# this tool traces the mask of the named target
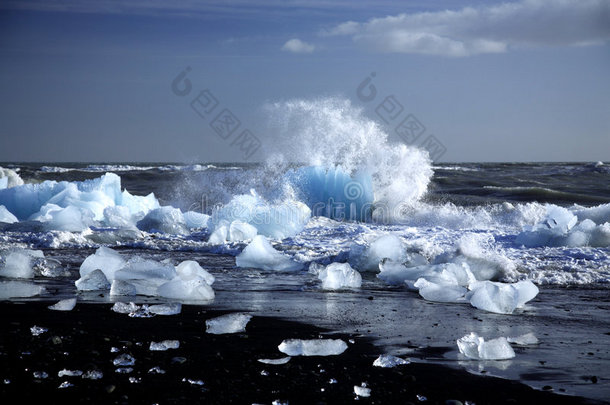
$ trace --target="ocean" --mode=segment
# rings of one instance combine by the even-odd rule
[[[110,247],[125,258],[175,264],[192,259],[213,276],[214,300],[203,302],[183,301],[217,310],[245,312],[311,324],[332,330],[371,338],[381,352],[409,358],[414,362],[435,363],[523,382],[535,388],[605,401],[610,395],[610,163],[444,163],[418,167],[418,156],[403,164],[366,171],[352,167],[288,163],[272,159],[266,163],[201,163],[197,164],[139,163],[2,163],[24,182],[0,191],[0,203],[18,219],[0,223],[0,254],[3,264],[14,249],[42,250],[44,261],[34,257],[34,275],[25,281],[45,288],[32,296],[14,296],[3,291],[3,299],[17,302],[54,301],[75,297],[82,303],[136,302],[149,304],[169,301],[154,294],[119,296],[89,291],[77,291],[75,285],[82,263],[101,246]],[[456,264],[478,279],[507,284],[531,280],[539,290],[535,297],[501,313],[468,301],[465,284],[445,279]],[[473,331],[486,339],[534,334],[539,344],[514,347],[515,357],[505,360],[471,360],[460,353],[455,341]],[[322,289],[321,269],[332,263],[347,263],[361,275],[361,286]],[[274,261],[257,251],[240,267],[235,261],[251,241],[253,232],[265,235],[281,258]],[[134,206],[145,211],[169,205],[181,211],[144,221],[144,212],[136,216]],[[124,211],[108,209],[127,202],[122,189],[141,199]],[[280,271],[285,260],[299,270]],[[433,290],[412,284],[421,277]],[[409,191],[393,190],[395,180]],[[458,292],[454,298],[446,295],[449,290]],[[76,212],[61,211],[76,206]]]

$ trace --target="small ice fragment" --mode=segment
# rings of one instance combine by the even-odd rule
[[[251,241],[236,258],[236,265],[239,267],[246,267],[257,268],[265,270],[290,271],[300,270],[304,265],[294,261],[287,255],[274,249],[265,236],[261,235],[257,235]]]
[[[115,372],[121,374],[128,374],[132,372],[133,370],[133,368],[129,367],[121,367],[116,369]]]
[[[227,334],[232,333],[245,332],[246,326],[253,316],[243,313],[233,313],[206,320],[206,332],[213,334]]]
[[[43,327],[37,326],[36,325],[30,328],[30,330],[32,335],[34,336],[38,336],[48,331],[48,329]]]
[[[329,384],[336,384],[338,382],[335,378],[331,378],[329,381]]]
[[[347,263],[332,263],[318,273],[318,277],[322,282],[322,288],[328,290],[334,290],[344,288],[360,288],[362,283],[362,276]]]
[[[69,298],[71,299],[66,299],[58,301],[57,303],[48,307],[49,309],[59,311],[71,311],[75,307],[77,299],[75,298]]]
[[[115,312],[119,313],[128,314],[137,311],[140,307],[133,302],[126,303],[120,302],[116,302],[111,309]]]
[[[121,354],[113,360],[113,364],[116,366],[131,366],[135,364],[135,358],[132,356],[128,354]]]
[[[83,379],[98,380],[103,378],[103,374],[101,371],[93,370],[89,370],[83,374],[82,377]]]
[[[179,303],[169,303],[165,304],[150,305],[148,309],[152,313],[159,315],[173,315],[180,314],[182,305]]]
[[[502,360],[514,358],[515,354],[512,348],[506,338],[502,337],[485,341],[485,339],[473,332],[457,340],[457,344],[460,352],[469,358],[477,360]]]
[[[25,279],[34,277],[34,271],[32,267],[32,257],[29,253],[30,251],[25,249],[21,249],[10,252],[6,257],[5,257],[5,264],[0,266],[0,276],[4,277],[21,278]]]
[[[417,401],[423,402],[427,401],[427,397],[422,395],[417,394],[416,397],[419,400]]]
[[[132,284],[124,280],[114,279],[111,285],[110,291],[110,295],[121,296],[132,296],[136,295],[136,287]]]
[[[277,359],[258,359],[259,362],[264,364],[275,365],[281,365],[285,364],[289,362],[291,358],[290,356],[289,356]]]
[[[107,290],[110,288],[110,284],[106,276],[101,269],[95,269],[85,275],[79,279],[75,281],[75,285],[79,291],[88,291]]]
[[[63,381],[58,387],[60,389],[62,389],[72,387],[75,385],[67,381]]]
[[[159,366],[156,366],[148,370],[148,373],[151,374],[165,374],[165,370],[161,369]]]
[[[110,352],[113,353],[118,353],[120,351],[119,348],[115,347],[111,347]]]
[[[33,374],[34,378],[39,379],[44,379],[48,378],[48,373],[47,373],[44,371],[34,371]]]
[[[319,356],[338,355],[342,353],[347,349],[347,345],[343,340],[337,339],[315,339],[311,340],[291,339],[286,339],[278,347],[279,350],[289,356],[297,356],[301,355],[306,356]]]
[[[129,382],[133,384],[136,383],[141,383],[141,378],[131,377],[129,377]]]
[[[391,368],[396,366],[401,365],[409,364],[411,362],[404,359],[395,356],[389,355],[381,355],[373,362],[373,366],[385,368]]]
[[[362,397],[370,397],[371,393],[371,389],[367,387],[365,383],[361,383],[363,384],[360,386],[354,386],[354,392],[357,396]]]
[[[177,340],[165,340],[161,342],[151,342],[149,348],[150,351],[165,351],[169,349],[175,349],[179,348],[180,344],[181,343]]]
[[[283,402],[280,400],[274,400],[272,403],[272,405],[289,405],[289,401]]]
[[[71,370],[63,369],[58,372],[58,377],[68,376],[73,377],[77,377],[83,375],[83,372],[80,370]]]
[[[269,372],[265,370],[263,370],[259,373],[263,376],[268,376],[269,374]]]
[[[197,380],[184,378],[181,380],[184,382],[190,383],[188,384],[203,386],[204,384],[205,383],[201,380]]]
[[[508,337],[507,340],[509,343],[513,343],[519,345],[535,345],[539,343],[539,341],[537,337],[532,333],[528,333],[523,335],[515,337]]]

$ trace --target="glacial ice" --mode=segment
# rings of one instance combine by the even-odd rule
[[[469,358],[477,360],[503,360],[510,359],[515,357],[515,353],[505,337],[501,337],[485,341],[485,339],[473,332],[457,340],[458,350],[464,355]]]
[[[0,283],[0,300],[8,299],[13,298],[20,298],[31,297],[36,296],[42,294],[46,291],[44,287],[29,282],[19,281],[4,281]]]
[[[123,267],[122,267],[114,273],[114,279],[117,280],[127,280],[125,281],[136,280],[160,279],[171,280],[177,276],[176,270],[174,266],[147,259],[143,259],[136,256],[128,260]]]
[[[34,273],[32,259],[37,258],[44,258],[42,251],[36,250],[37,251],[26,249],[16,249],[9,252],[6,256],[3,264],[0,268],[0,277],[22,278],[23,279],[34,278]]]
[[[206,228],[210,217],[209,215],[204,214],[193,211],[188,211],[183,214],[184,221],[187,228],[191,229],[195,229]]]
[[[8,209],[2,205],[0,205],[0,223],[14,223],[19,221],[17,217],[12,214]]]
[[[183,280],[203,279],[207,284],[212,285],[215,281],[215,277],[205,270],[195,261],[190,260],[186,260],[178,264],[175,268],[178,277]]]
[[[239,267],[249,267],[267,270],[290,271],[299,270],[303,267],[302,263],[293,261],[290,257],[274,249],[265,236],[261,235],[257,235],[251,241],[236,258],[236,265]]]
[[[392,234],[388,234],[380,237],[371,243],[366,249],[362,255],[358,264],[357,268],[363,271],[378,271],[380,262],[384,259],[389,259],[398,263],[403,262],[406,257],[402,241],[398,236]]]
[[[361,386],[354,385],[354,393],[359,397],[370,397],[371,393],[371,389],[367,387],[365,383],[362,383]]]
[[[234,220],[229,227],[229,241],[233,242],[253,239],[257,234],[257,228],[250,224],[239,220]]]
[[[436,283],[428,281],[424,278],[420,278],[414,283],[414,287],[419,288],[419,293],[425,300],[439,302],[446,302],[450,303],[463,301],[464,296],[467,292],[466,288],[461,286],[447,283]]]
[[[179,303],[169,303],[165,304],[158,304],[150,305],[148,309],[152,313],[158,315],[175,315],[181,313],[182,305]]]
[[[304,201],[312,211],[312,216],[325,216],[332,219],[365,221],[371,218],[374,196],[371,176],[363,171],[357,173],[352,177],[340,167],[333,167],[327,168],[320,166],[308,166],[288,171],[285,176],[286,180],[291,184],[300,200]]]
[[[507,341],[514,344],[519,345],[535,345],[539,343],[539,342],[538,338],[531,332],[526,334],[514,337],[507,337]]]
[[[373,363],[373,366],[377,367],[386,368],[392,368],[399,365],[405,365],[410,363],[410,361],[391,355],[384,354],[379,356]]]
[[[310,209],[304,204],[295,200],[287,200],[274,204],[266,201],[252,190],[251,194],[237,195],[228,203],[221,207],[214,210],[209,222],[210,228],[214,231],[222,226],[226,226],[236,220],[252,225],[256,228],[258,234],[278,239],[294,236],[304,228],[311,215]]]
[[[128,282],[123,280],[118,280],[116,279],[112,281],[110,291],[110,295],[117,296],[135,296],[137,293],[136,287],[132,284]]]
[[[216,227],[216,228],[211,234],[208,240],[208,244],[217,245],[223,244],[227,241],[228,235],[228,221],[221,221]]]
[[[79,291],[89,291],[106,290],[110,289],[110,284],[107,278],[101,269],[97,269],[90,272],[83,276],[79,279],[75,281],[75,285]]]
[[[245,332],[247,325],[253,316],[243,313],[232,313],[206,320],[206,333],[215,334],[227,334]]]
[[[59,311],[71,311],[75,307],[77,300],[76,298],[71,298],[67,299],[61,300],[55,304],[48,307],[49,309]]]
[[[258,362],[265,364],[274,365],[281,365],[286,364],[290,361],[291,357],[290,356],[277,359],[258,359]]]
[[[477,308],[491,312],[502,314],[512,314],[517,308],[521,308],[538,294],[539,290],[531,281],[527,280],[509,284],[488,281],[476,282],[469,286],[471,291],[465,297],[470,300],[471,305]]]
[[[185,235],[189,233],[184,217],[180,209],[168,206],[164,206],[152,210],[145,215],[136,225],[141,230],[152,233],[164,233],[178,235]]]
[[[123,366],[121,367],[128,366],[132,366],[135,364],[136,360],[132,355],[125,353],[116,357],[113,361],[114,366]]]
[[[211,286],[202,278],[197,278],[189,280],[183,280],[178,277],[159,286],[157,291],[159,296],[175,300],[184,301],[209,301],[214,299],[215,295]]]
[[[315,339],[311,340],[291,339],[286,339],[278,347],[279,350],[289,356],[319,356],[338,355],[344,352],[347,348],[347,344],[341,339]]]
[[[362,276],[347,263],[332,263],[319,272],[318,277],[322,282],[322,288],[328,290],[335,290],[343,288],[360,288],[362,283]]]
[[[178,349],[181,343],[177,340],[163,340],[165,341],[157,342],[151,342],[149,348],[150,351],[165,351],[171,349]]]
[[[95,254],[88,256],[80,266],[80,273],[81,277],[85,276],[89,273],[99,268],[105,275],[108,280],[114,280],[114,276],[115,272],[125,266],[126,262],[119,253],[109,248],[102,246],[96,250]]]

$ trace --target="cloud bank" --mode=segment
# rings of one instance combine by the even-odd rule
[[[354,42],[370,50],[389,53],[408,53],[441,55],[458,57],[480,54],[505,52],[510,49],[537,46],[570,46],[602,44],[610,40],[610,0],[524,0],[523,1],[484,7],[473,8],[469,7],[456,11],[425,12],[377,18],[361,23],[350,21],[342,23],[323,33],[327,36],[350,36]]]
[[[296,38],[294,38],[289,40],[282,46],[282,50],[291,52],[296,53],[309,53],[313,52],[315,48],[314,45],[309,44]]]

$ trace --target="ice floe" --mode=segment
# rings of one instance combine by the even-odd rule
[[[347,344],[341,339],[314,339],[310,340],[292,339],[286,339],[278,347],[279,350],[289,356],[321,356],[338,355],[344,352],[347,348]]]
[[[253,316],[243,313],[232,313],[206,320],[206,333],[215,334],[227,334],[245,332],[247,325]]]

